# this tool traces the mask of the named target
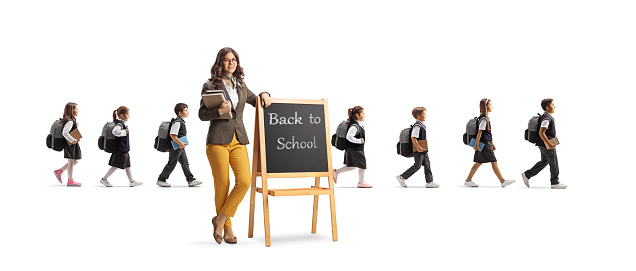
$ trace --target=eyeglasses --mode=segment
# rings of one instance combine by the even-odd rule
[[[236,58],[224,58],[223,61],[225,63],[231,62],[233,63],[237,63],[238,59]]]

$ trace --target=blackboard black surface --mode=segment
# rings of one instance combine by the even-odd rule
[[[265,140],[267,173],[320,172],[328,172],[328,165],[327,148],[324,109],[324,105],[312,104],[302,104],[274,103],[263,111]]]

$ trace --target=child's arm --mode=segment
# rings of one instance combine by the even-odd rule
[[[473,149],[477,151],[481,150],[479,148],[479,143],[481,138],[482,130],[478,130],[478,132],[475,140],[476,140],[475,144],[473,148]]]
[[[178,138],[176,134],[170,134],[170,136],[172,139],[174,141],[179,145],[180,149],[184,149],[185,148],[185,144],[181,141]]]
[[[416,137],[411,137],[413,148],[414,151],[418,152],[422,152],[424,151],[423,147],[420,146],[418,142]]]
[[[123,128],[120,124],[116,124],[112,131],[112,134],[117,137],[123,137],[127,135],[128,129],[123,129]]]
[[[347,140],[351,142],[356,144],[360,144],[364,143],[364,140],[355,138],[356,133],[357,135],[358,130],[356,126],[357,125],[351,125],[351,126],[348,131],[346,137]]]
[[[545,133],[546,132],[548,128],[546,127],[541,127],[539,133],[540,138],[542,139],[547,149],[554,149],[555,147],[555,145],[550,142]]]
[[[62,134],[65,139],[70,143],[70,145],[76,144],[79,141],[70,135],[70,131],[72,128],[73,124],[74,124],[72,120],[69,120],[63,128]]]

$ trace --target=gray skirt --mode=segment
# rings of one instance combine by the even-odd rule
[[[355,150],[347,148],[345,151],[344,160],[344,164],[348,167],[355,167],[363,169],[366,169],[366,160],[365,156],[364,151],[360,150]]]
[[[494,153],[492,141],[487,141],[484,146],[482,150],[483,151],[475,151],[474,158],[474,162],[479,163],[484,163],[497,162],[497,160]]]

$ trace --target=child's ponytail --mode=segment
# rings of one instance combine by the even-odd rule
[[[348,128],[351,127],[356,120],[356,115],[360,113],[364,110],[364,108],[360,106],[356,106],[352,108],[349,108],[348,111],[348,117],[347,124]]]
[[[129,109],[125,106],[120,106],[119,108],[113,111],[113,122],[116,122],[117,117],[120,115],[124,115],[129,113]]]

